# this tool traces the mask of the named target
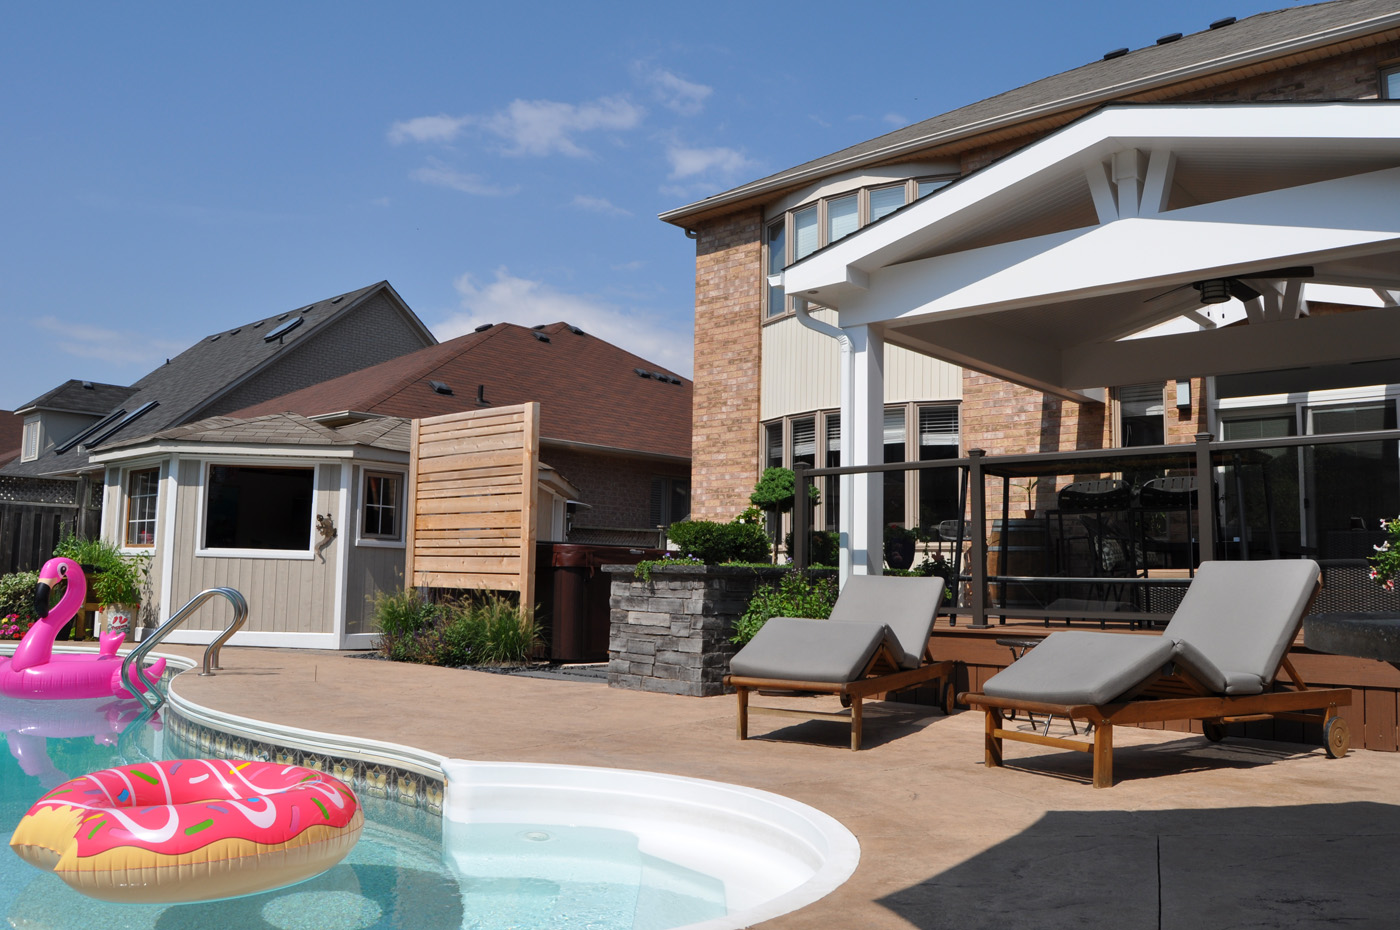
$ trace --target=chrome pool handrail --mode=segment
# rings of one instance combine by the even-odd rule
[[[200,676],[211,676],[214,670],[222,668],[218,665],[219,651],[228,639],[243,626],[247,619],[248,607],[246,600],[240,592],[228,587],[215,587],[200,592],[123,658],[120,676],[129,690],[149,709],[153,710],[166,700],[166,695],[154,681],[149,683],[150,690],[156,695],[156,701],[149,700],[131,672],[133,666],[139,669],[141,660],[170,633],[213,596],[220,595],[228,599],[234,608],[234,618],[225,629],[206,649]]]

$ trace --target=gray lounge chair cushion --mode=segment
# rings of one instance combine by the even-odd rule
[[[983,691],[989,696],[1048,703],[1101,705],[1111,702],[1143,681],[1172,659],[1173,643],[1164,636],[1138,636],[1092,631],[1064,631],[1053,633],[1021,658],[986,682]]]
[[[1210,689],[1227,694],[1259,694],[1269,685],[1285,653],[1297,633],[1320,570],[1316,563],[1308,559],[1247,562],[1208,562],[1201,565],[1163,635],[1175,644],[1175,660]]]
[[[882,623],[852,622],[799,618],[775,617],[768,620],[755,636],[732,657],[730,668],[734,676],[829,683],[842,683],[860,679],[882,642],[889,641],[892,647],[896,645],[886,626]]]
[[[830,620],[857,622],[888,626],[897,644],[892,650],[900,667],[906,669],[919,667],[928,644],[937,609],[942,601],[944,584],[941,578],[852,575],[847,581],[830,615]]]

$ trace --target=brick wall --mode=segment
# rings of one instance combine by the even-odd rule
[[[658,476],[685,478],[690,473],[685,465],[546,446],[541,451],[541,460],[554,468],[580,490],[582,500],[591,505],[591,509],[579,513],[575,519],[579,524],[591,527],[626,528],[647,528],[652,526],[649,510],[652,478]]]
[[[697,243],[695,369],[692,433],[692,517],[728,521],[748,506],[747,495],[758,475],[762,274],[761,247],[762,215],[756,210],[726,217],[701,226]]]
[[[407,321],[391,299],[381,292],[369,298],[340,319],[310,334],[304,345],[289,343],[287,353],[243,384],[198,412],[199,417],[214,416],[234,411],[421,349],[427,345],[419,331]]]

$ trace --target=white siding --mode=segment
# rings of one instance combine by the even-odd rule
[[[762,335],[761,396],[761,419],[766,421],[797,413],[839,407],[840,401],[838,342],[834,339],[806,328],[795,318],[789,317],[764,326]],[[886,346],[885,399],[887,403],[958,400],[962,398],[962,377],[960,368],[896,346]],[[815,310],[813,317],[835,324],[835,312],[827,310]]]

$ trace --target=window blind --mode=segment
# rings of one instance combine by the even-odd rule
[[[1165,382],[1123,386],[1117,390],[1123,417],[1138,416],[1161,415],[1165,413],[1164,400]]]
[[[809,418],[792,421],[792,460],[796,461],[799,457],[808,456],[810,461],[814,460],[816,449],[815,418]]]
[[[839,453],[841,448],[840,419],[840,413],[827,414],[826,421],[826,451]]]
[[[793,216],[795,244],[794,259],[800,259],[814,252],[818,247],[818,209],[815,205],[796,212]]]
[[[834,242],[857,230],[859,224],[858,219],[858,197],[855,193],[847,196],[830,200],[827,207],[828,213],[828,243]]]
[[[869,192],[870,204],[870,221],[873,222],[893,212],[903,206],[905,201],[905,190],[903,185],[874,189]]]
[[[940,445],[957,445],[959,440],[959,409],[955,406],[923,406],[919,411],[919,441],[921,446]]]
[[[905,440],[905,412],[903,408],[897,408],[884,410],[884,444],[902,444]]]

